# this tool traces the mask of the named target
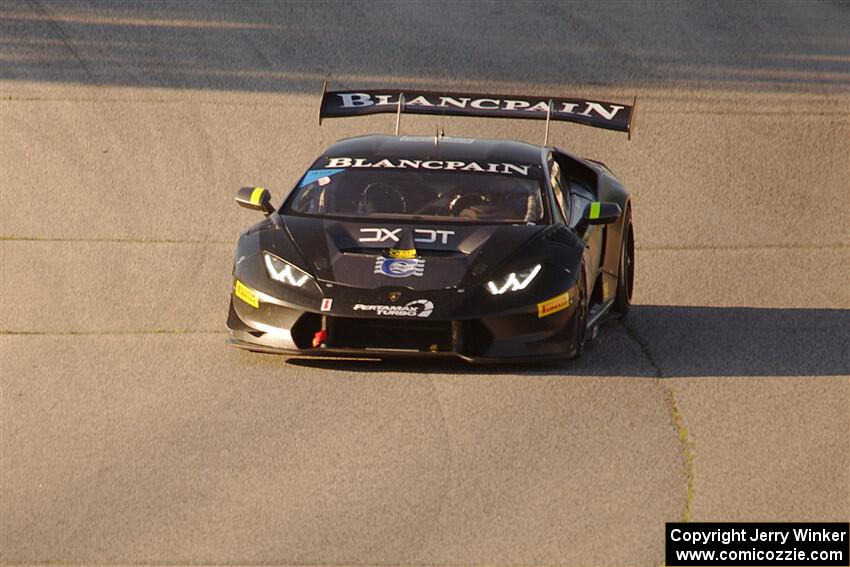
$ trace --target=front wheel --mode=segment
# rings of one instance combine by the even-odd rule
[[[584,350],[587,332],[588,298],[586,279],[586,273],[584,260],[582,260],[580,275],[578,285],[577,309],[573,320],[575,325],[574,330],[573,337],[575,341],[574,348],[574,359],[580,357]]]
[[[631,219],[631,212],[629,208],[624,224],[624,235],[621,247],[618,279],[617,284],[617,290],[613,310],[623,316],[627,314],[630,308],[634,284],[634,236],[633,225]]]

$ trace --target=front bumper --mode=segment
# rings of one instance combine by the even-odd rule
[[[227,325],[231,333],[229,341],[234,346],[258,352],[315,357],[365,357],[369,358],[414,357],[454,358],[472,362],[521,362],[574,357],[576,353],[577,336],[574,318],[576,309],[574,304],[558,312],[541,317],[535,303],[525,311],[466,319],[438,320],[404,317],[356,317],[324,314],[301,309],[297,307],[261,303],[259,308],[242,305],[241,301],[232,297]],[[313,339],[321,330],[327,334],[320,347],[313,347]]]

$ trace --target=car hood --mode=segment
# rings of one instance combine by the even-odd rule
[[[306,217],[286,216],[282,218],[287,233],[320,281],[336,285],[371,289],[384,286],[397,286],[417,290],[435,290],[461,288],[475,284],[519,250],[522,246],[545,230],[545,226],[523,225],[478,225],[454,223],[440,224],[408,223],[390,221],[358,222]],[[390,257],[390,250],[406,238],[413,238],[416,251],[416,259],[398,259]]]

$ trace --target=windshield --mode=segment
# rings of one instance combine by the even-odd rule
[[[415,218],[492,222],[528,223],[541,221],[545,216],[540,183],[537,179],[512,175],[435,170],[315,169],[307,172],[284,206],[284,212],[319,216]]]

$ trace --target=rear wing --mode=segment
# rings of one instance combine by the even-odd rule
[[[604,101],[575,98],[445,92],[389,89],[334,91],[327,91],[325,82],[319,110],[319,124],[326,118],[338,118],[394,112],[397,116],[396,130],[398,134],[401,113],[443,116],[459,116],[546,120],[546,139],[551,120],[572,122],[605,129],[628,133],[631,139],[636,98],[631,106]]]

